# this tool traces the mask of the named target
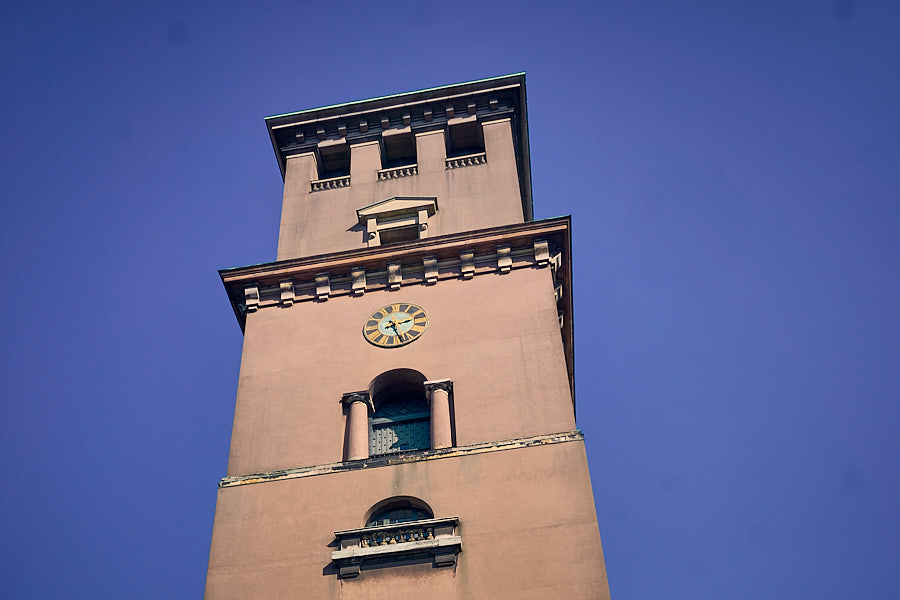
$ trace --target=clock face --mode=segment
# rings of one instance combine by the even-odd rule
[[[388,305],[381,308],[370,315],[363,326],[363,335],[372,344],[382,347],[396,347],[405,345],[417,339],[425,330],[428,324],[428,318],[425,310],[414,304],[400,302]]]

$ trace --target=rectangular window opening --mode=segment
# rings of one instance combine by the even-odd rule
[[[418,226],[414,225],[406,226],[380,230],[379,233],[380,241],[382,245],[386,244],[416,241],[419,237]]]

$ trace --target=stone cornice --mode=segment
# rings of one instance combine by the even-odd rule
[[[218,487],[223,488],[300,478],[364,469],[368,469],[409,463],[462,457],[463,456],[577,441],[583,441],[584,437],[580,429],[571,431],[475,444],[435,450],[412,451],[395,454],[378,456],[365,459],[332,463],[224,477],[219,482]]]
[[[486,122],[502,119],[512,119],[522,201],[526,218],[532,218],[531,178],[524,74],[520,73],[482,80],[446,86],[274,116],[266,118],[266,124],[283,178],[286,159],[292,155],[312,152],[317,154],[319,143],[339,143],[360,144],[380,139],[383,134],[399,127],[408,128],[413,135],[442,129],[464,116]],[[408,170],[385,170],[384,179],[410,174]],[[450,167],[479,164],[456,161]]]
[[[553,274],[562,337],[574,406],[574,335],[572,299],[571,232],[571,217],[554,218],[428,238],[408,243],[373,247],[221,270],[220,275],[241,329],[245,327],[247,315],[261,309],[292,306],[297,303],[322,302],[344,297],[350,298],[411,285],[433,285],[452,279],[466,279],[491,274],[505,274],[523,268],[550,268]]]
[[[562,243],[560,248],[566,256],[570,255],[569,241],[571,225],[571,217],[560,217],[433,237],[409,243],[358,249],[220,270],[220,275],[230,297],[234,286],[262,280],[275,280],[285,277],[301,277],[315,272],[347,270],[354,266],[393,262],[412,256],[438,255],[449,252],[454,253],[465,247],[476,248],[499,244],[508,244],[520,239],[539,237],[548,237]]]

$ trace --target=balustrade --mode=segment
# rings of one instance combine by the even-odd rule
[[[406,165],[398,167],[383,169],[377,171],[379,181],[394,179],[418,174],[418,167],[416,163],[411,165]]]
[[[310,181],[310,191],[313,192],[346,187],[350,186],[350,175],[342,176],[317,180]]]
[[[445,163],[446,169],[452,169],[483,164],[487,162],[485,152],[456,157],[446,159]]]

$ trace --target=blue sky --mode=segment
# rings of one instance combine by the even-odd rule
[[[900,587],[896,543],[900,532],[900,151],[900,4],[874,1],[634,2],[345,3],[312,1],[288,3],[7,3],[0,8],[0,126],[6,318],[1,344],[4,389],[0,433],[0,577],[6,598],[197,598],[202,595],[218,477],[225,469],[242,339],[216,269],[274,260],[282,183],[263,121],[265,115],[526,70],[536,217],[574,215],[577,389],[611,587],[615,599],[702,598],[896,598]]]

